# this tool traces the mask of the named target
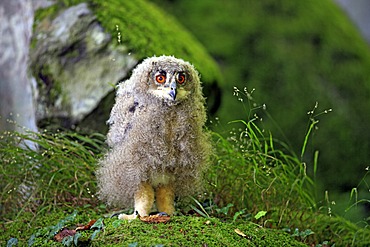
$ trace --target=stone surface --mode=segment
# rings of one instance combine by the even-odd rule
[[[370,17],[369,13],[370,9],[370,1],[366,0],[355,0],[357,1],[349,0],[336,0],[336,1],[348,14],[351,19],[356,25],[357,26],[368,43],[370,43],[370,24],[369,26]]]
[[[55,15],[51,14],[35,24],[34,31],[34,46],[31,52],[32,71],[38,82],[37,107],[37,119],[40,123],[46,119],[62,119],[61,126],[68,127],[80,121],[93,110],[108,93],[114,90],[114,85],[120,80],[126,77],[130,70],[137,64],[137,60],[127,52],[123,45],[113,46],[111,41],[113,37],[101,27],[95,16],[85,3],[80,4],[60,11]]]

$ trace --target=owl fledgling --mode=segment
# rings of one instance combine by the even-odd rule
[[[175,195],[181,197],[195,193],[199,188],[201,175],[208,161],[211,150],[209,135],[203,130],[206,120],[205,101],[201,91],[201,83],[197,72],[191,64],[171,56],[160,56],[146,59],[134,69],[131,77],[119,85],[116,97],[116,101],[108,121],[110,127],[107,137],[107,141],[110,149],[100,164],[96,174],[99,188],[98,197],[109,205],[127,208],[134,206],[135,211],[141,216],[148,216],[154,202],[158,211],[172,215],[174,211],[174,201]],[[135,212],[134,215],[119,214],[119,219],[128,219],[135,218]]]

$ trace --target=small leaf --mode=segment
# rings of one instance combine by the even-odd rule
[[[247,235],[240,230],[238,229],[233,230],[239,235],[243,237],[247,237]]]
[[[103,220],[103,218],[99,218],[90,228],[91,229],[97,228],[98,229],[103,229],[104,225]]]
[[[97,230],[95,230],[91,236],[90,239],[91,240],[95,239],[95,238],[98,234],[98,232],[99,234],[101,230],[99,229]]]
[[[254,218],[258,220],[259,219],[267,214],[267,211],[259,211],[255,216]]]
[[[78,233],[75,234],[73,238],[74,245],[77,246],[78,246],[78,240],[81,236],[82,234],[78,232]]]
[[[233,221],[234,223],[239,216],[244,214],[245,212],[245,210],[241,210],[241,211],[236,212],[233,217]]]
[[[64,221],[69,222],[75,221],[73,220],[76,218],[78,211],[76,210],[74,210],[74,212],[66,217],[65,217]]]
[[[114,228],[116,228],[121,225],[123,221],[121,220],[115,220],[112,224]]]
[[[229,203],[228,205],[222,208],[216,208],[216,211],[219,213],[224,213],[222,214],[227,215],[230,208],[234,206],[233,204]]]
[[[18,243],[18,239],[16,238],[10,238],[7,243],[7,247],[9,247],[16,246]]]
[[[56,225],[51,227],[49,234],[50,237],[54,236],[54,235],[65,227],[65,225],[75,220],[76,217],[78,212],[76,209],[73,213],[67,216],[63,219],[60,220]]]
[[[30,247],[34,244],[36,237],[34,233],[33,236],[32,234],[28,241],[28,246]]]
[[[74,230],[78,231],[83,230],[88,230],[92,228],[92,227],[96,222],[96,220],[90,220],[90,222],[86,225],[79,226]]]
[[[299,229],[297,228],[296,227],[292,235],[290,236],[297,237],[299,236]]]
[[[300,233],[300,236],[304,238],[305,238],[310,235],[313,235],[315,233],[310,229],[306,229],[306,230]]]
[[[73,236],[69,236],[64,238],[63,237],[62,243],[63,245],[68,247],[71,246],[72,246],[73,242]]]
[[[58,233],[54,236],[54,240],[56,240],[58,242],[64,242],[66,238],[72,237],[72,241],[73,240],[73,236],[76,234],[76,230],[70,230],[66,228],[63,229]]]

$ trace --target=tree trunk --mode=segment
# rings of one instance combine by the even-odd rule
[[[34,12],[32,4],[32,0],[0,0],[0,85],[0,131],[17,131],[23,133],[28,130],[37,131],[35,116],[35,109],[32,90],[32,83],[30,78],[27,73],[28,63],[29,48],[32,31]],[[23,144],[33,149],[37,148],[34,143],[25,141]]]

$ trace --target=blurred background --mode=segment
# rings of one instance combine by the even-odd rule
[[[299,155],[310,123],[314,119],[319,121],[309,139],[308,150],[302,159],[308,166],[309,173],[314,176],[317,184],[317,200],[323,202],[326,190],[336,203],[333,209],[343,214],[349,205],[351,189],[358,187],[360,198],[370,199],[369,178],[364,177],[370,166],[370,134],[369,130],[370,112],[370,82],[369,17],[370,1],[279,1],[275,0],[259,1],[202,1],[154,1],[168,13],[173,14],[206,48],[217,62],[222,71],[223,80],[220,84],[222,95],[222,103],[215,116],[219,117],[220,124],[215,128],[226,135],[230,128],[239,128],[233,124],[226,124],[230,121],[240,119],[246,120],[256,114],[263,120],[258,123],[266,131],[271,131],[274,137],[286,143]],[[234,86],[241,91],[245,88],[252,93],[252,103],[238,101],[234,93]],[[317,170],[314,175],[313,159],[315,151],[319,151]],[[369,207],[361,206],[359,214],[365,213],[369,214]],[[314,113],[308,114],[313,109]]]

